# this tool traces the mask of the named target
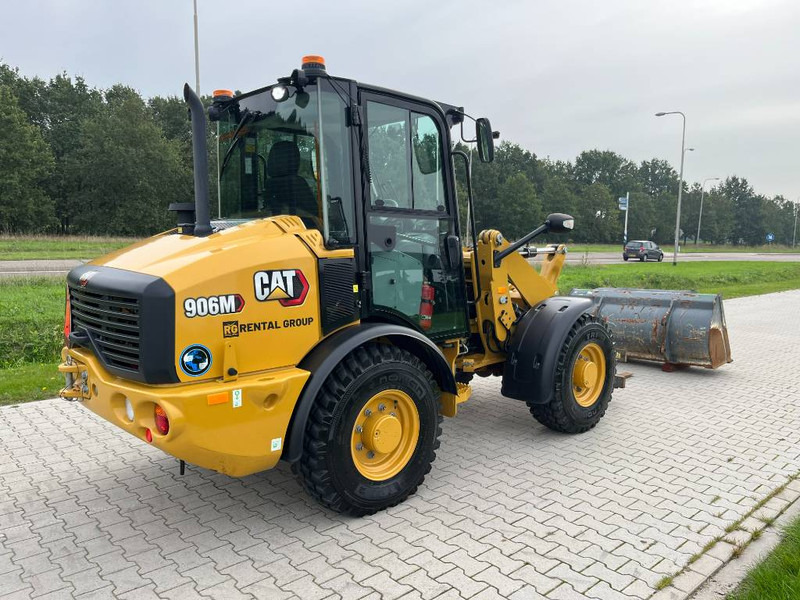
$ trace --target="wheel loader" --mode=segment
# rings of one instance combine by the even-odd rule
[[[591,314],[591,298],[554,296],[565,255],[564,246],[550,249],[539,272],[517,251],[539,234],[568,232],[575,225],[571,216],[552,213],[540,227],[511,244],[498,230],[476,231],[468,155],[454,147],[452,130],[476,147],[480,161],[493,160],[495,135],[487,118],[472,119],[463,108],[329,75],[322,57],[308,56],[299,68],[269,86],[242,95],[219,89],[207,111],[188,84],[184,89],[193,131],[195,202],[172,204],[178,227],[71,270],[68,276],[62,365],[66,385],[60,394],[185,463],[239,477],[273,468],[280,459],[289,463],[311,495],[330,509],[355,515],[369,514],[400,502],[417,490],[435,458],[443,416],[452,417],[471,394],[470,380],[475,376],[502,376],[502,395],[525,402],[536,420],[559,433],[582,433],[595,426],[606,410],[615,384],[615,352],[607,326]],[[206,116],[219,125],[219,202],[212,219],[208,187]],[[464,161],[469,204],[468,237],[460,230],[454,162]],[[464,128],[474,121],[474,139]]]

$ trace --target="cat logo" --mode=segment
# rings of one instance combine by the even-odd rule
[[[97,271],[87,271],[80,276],[79,281],[79,285],[82,287],[86,287],[90,279],[96,275],[97,275]]]
[[[254,275],[254,291],[257,301],[264,301],[277,300],[282,306],[287,307],[302,305],[309,291],[309,283],[300,269],[290,269],[286,270],[273,270],[257,271]]]

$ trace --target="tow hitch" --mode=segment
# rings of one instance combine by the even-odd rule
[[[65,347],[62,351],[62,362],[58,368],[59,372],[63,373],[65,378],[65,387],[59,392],[59,396],[63,399],[70,401],[80,401],[90,398],[88,380],[88,370],[83,366],[73,360]]]

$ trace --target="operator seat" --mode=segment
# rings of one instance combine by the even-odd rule
[[[318,208],[316,198],[307,181],[298,175],[300,163],[300,155],[298,147],[293,141],[284,140],[276,142],[271,148],[267,160],[267,173],[268,177],[266,182],[267,206],[272,215],[288,214],[309,217],[318,217]]]

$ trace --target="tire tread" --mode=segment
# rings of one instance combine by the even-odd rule
[[[605,391],[598,400],[599,405],[597,415],[589,425],[577,423],[568,415],[564,407],[562,395],[566,391],[562,389],[562,373],[567,369],[570,357],[568,351],[573,340],[580,334],[580,330],[588,323],[600,324],[611,337],[607,325],[599,321],[586,312],[575,322],[560,349],[556,366],[555,387],[552,399],[547,403],[536,403],[530,400],[526,402],[533,417],[543,425],[553,430],[564,433],[583,433],[593,428],[604,415],[611,399],[613,388]],[[607,367],[614,368],[613,363]]]
[[[334,511],[355,516],[365,516],[400,503],[415,492],[430,470],[440,444],[442,416],[438,409],[433,444],[427,449],[428,455],[422,475],[411,489],[385,506],[367,508],[351,503],[336,490],[330,471],[327,466],[327,443],[335,409],[340,399],[350,385],[371,367],[390,362],[403,362],[422,373],[436,394],[438,403],[439,389],[430,371],[418,357],[396,346],[388,344],[368,343],[353,350],[329,375],[315,401],[311,411],[303,442],[303,452],[300,460],[292,465],[292,469],[299,477],[306,491],[321,504]]]

